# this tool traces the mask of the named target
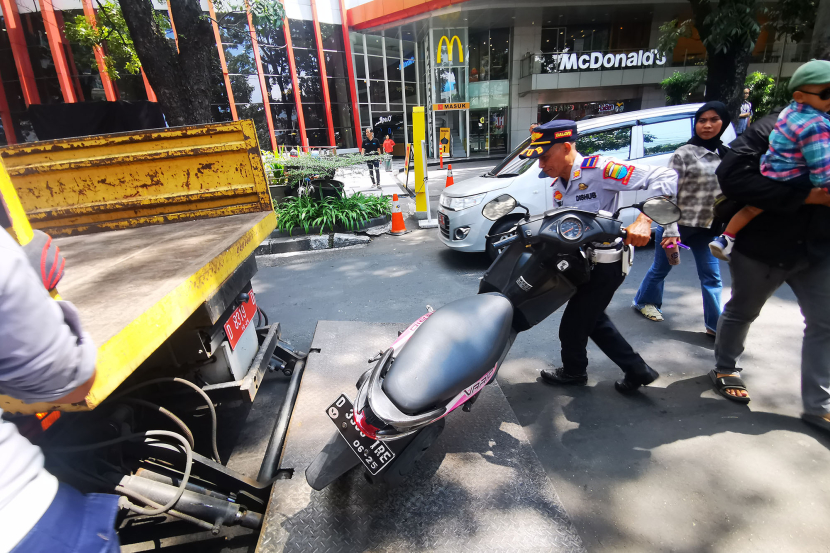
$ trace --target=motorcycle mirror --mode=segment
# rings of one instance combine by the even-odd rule
[[[677,222],[681,217],[681,209],[675,204],[665,197],[653,197],[635,206],[643,213],[660,225],[666,225]]]
[[[525,215],[524,219],[529,219],[530,217],[530,212],[528,208],[522,204],[517,201],[516,206],[525,210]]]

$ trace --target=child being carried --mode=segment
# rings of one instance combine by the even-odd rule
[[[794,186],[805,187],[830,187],[830,86],[830,61],[813,60],[798,68],[794,73],[788,87],[792,94],[793,101],[780,113],[775,127],[770,135],[769,148],[761,159],[761,173],[770,179],[787,182]],[[736,234],[754,218],[761,213],[761,209],[751,206],[745,206],[731,218],[723,234],[709,244],[712,255],[729,262]]]

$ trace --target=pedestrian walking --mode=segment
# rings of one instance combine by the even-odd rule
[[[740,108],[740,112],[736,132],[737,135],[741,135],[746,130],[750,123],[753,112],[753,108],[752,103],[749,101],[750,89],[746,87],[743,92],[744,99]]]
[[[367,127],[365,131],[365,137],[360,148],[360,152],[363,156],[380,153],[381,143],[374,137],[374,133],[370,127]],[[367,162],[367,165],[369,169],[369,175],[373,185],[380,188],[380,183],[379,160],[375,158]]]
[[[732,297],[726,304],[719,322],[715,346],[715,369],[709,372],[716,391],[728,399],[747,404],[750,398],[738,364],[750,326],[766,302],[783,283],[789,284],[795,295],[805,321],[801,363],[802,419],[830,433],[830,195],[824,187],[795,186],[790,182],[769,178],[762,173],[761,160],[770,148],[773,131],[779,122],[779,113],[773,113],[757,121],[732,143],[716,173],[726,198],[763,210],[738,233],[731,256]],[[790,89],[796,91],[804,84],[798,68],[790,81]],[[813,96],[830,100],[830,86],[825,85],[822,91],[808,89]],[[826,124],[828,104],[821,111]],[[814,133],[807,143],[813,145],[817,140]]]
[[[391,135],[386,135],[383,145],[384,152],[388,155],[385,160],[386,171],[391,173],[392,169],[392,155],[395,144],[394,140],[389,136]]]
[[[688,246],[694,257],[703,297],[704,326],[707,334],[714,336],[722,309],[721,302],[722,286],[719,263],[709,250],[709,243],[717,234],[717,229],[713,229],[713,205],[716,197],[721,191],[715,172],[727,150],[720,139],[731,121],[727,107],[722,102],[708,102],[695,113],[694,136],[684,145],[677,149],[667,165],[678,173],[677,203],[683,212],[680,221],[664,228],[658,227],[655,234],[655,253],[652,265],[642,281],[633,301],[633,307],[646,318],[653,321],[663,321],[662,307],[664,290],[664,282],[672,267],[663,249],[668,248],[677,250],[679,242]]]
[[[585,385],[587,381],[587,342],[592,339],[607,356],[623,370],[625,376],[614,384],[619,393],[632,393],[642,386],[650,384],[659,376],[627,342],[605,312],[615,293],[624,280],[630,266],[630,245],[639,246],[647,244],[650,237],[651,220],[642,213],[635,222],[626,228],[627,234],[625,241],[619,240],[611,244],[593,244],[591,250],[592,267],[589,280],[579,286],[564,310],[559,327],[562,367],[542,370],[542,381],[556,385]],[[599,155],[584,157],[575,150],[578,135],[576,122],[568,120],[555,120],[534,128],[532,143],[518,156],[522,159],[539,158],[540,178],[554,177],[550,188],[556,207],[573,207],[593,212],[604,210],[613,213],[618,205],[618,196],[621,191],[649,189],[656,195],[674,196],[676,192],[677,174],[666,168],[619,160]]]

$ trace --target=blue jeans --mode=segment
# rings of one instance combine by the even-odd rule
[[[690,248],[694,257],[701,286],[703,300],[704,324],[708,330],[716,331],[718,320],[722,311],[721,298],[722,284],[719,271],[719,262],[710,252],[708,244],[716,236],[711,230],[703,228],[680,226],[681,242]],[[663,234],[663,227],[658,227],[655,234],[655,253],[653,263],[643,280],[634,299],[634,304],[640,307],[647,304],[655,305],[658,309],[662,308],[664,281],[672,267],[669,263],[664,251],[660,244]]]
[[[105,494],[83,494],[61,482],[58,491],[50,506],[41,518],[11,553],[118,553],[120,549],[119,542],[115,527],[115,521],[118,510],[117,503],[120,496]]]

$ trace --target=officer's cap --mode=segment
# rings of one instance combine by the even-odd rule
[[[791,77],[788,88],[792,92],[805,85],[820,84],[825,84],[830,83],[830,61],[813,59],[797,68]]]
[[[577,125],[575,121],[569,120],[554,120],[534,128],[531,134],[532,141],[528,147],[518,155],[522,159],[533,158],[537,158],[541,156],[555,143],[574,142],[578,139]]]

